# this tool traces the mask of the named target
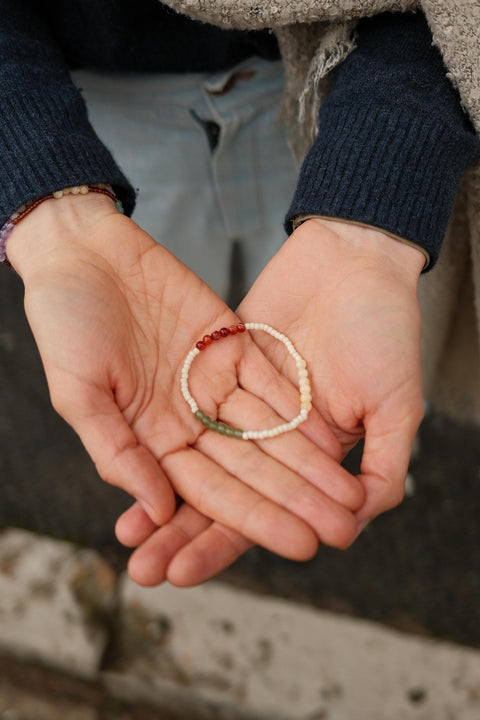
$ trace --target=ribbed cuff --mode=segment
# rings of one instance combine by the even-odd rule
[[[292,220],[298,215],[313,214],[365,223],[401,237],[424,248],[431,258],[430,268],[437,259],[452,209],[460,178],[477,151],[478,141],[473,134],[469,137],[421,113],[415,116],[410,108],[404,110],[397,105],[372,107],[370,103],[338,103],[327,100],[321,109],[319,133],[303,164],[296,192],[286,220],[287,231],[292,232]]]
[[[134,190],[113,159],[109,151],[97,137],[88,120],[83,100],[74,88],[63,88],[61,93],[57,87],[43,87],[24,95],[20,92],[13,97],[5,96],[2,100],[2,115],[8,118],[8,122],[0,122],[0,174],[5,180],[0,189],[0,226],[23,203],[65,187],[81,184],[98,183],[110,184],[121,201],[127,215],[132,213],[135,202]]]

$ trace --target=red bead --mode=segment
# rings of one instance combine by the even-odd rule
[[[238,333],[242,333],[245,332],[246,328],[244,323],[240,323],[236,325]]]
[[[202,340],[205,345],[208,345],[212,343],[213,341],[212,337],[210,335],[206,335],[204,336],[203,336]]]
[[[213,332],[212,332],[211,336],[214,341],[220,340],[222,336],[219,331],[215,331]]]
[[[237,332],[237,327],[234,325],[233,325],[229,327],[229,331],[231,335],[235,335]]]
[[[224,338],[230,335],[230,332],[228,328],[224,327],[222,327],[219,332],[220,332],[220,335]]]
[[[203,351],[206,347],[206,343],[200,340],[196,344],[196,348],[201,351]]]

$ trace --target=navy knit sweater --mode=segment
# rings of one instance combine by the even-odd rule
[[[154,0],[71,0],[68,4],[61,0],[0,0],[1,23],[0,35],[0,225],[21,203],[66,186],[83,183],[107,182],[113,185],[129,214],[134,207],[134,190],[89,124],[85,105],[68,72],[72,68],[86,68],[112,72],[155,72],[210,71],[228,67],[255,53],[270,60],[279,57],[274,37],[268,32],[225,31],[181,17]],[[354,220],[380,227],[421,245],[430,253],[433,266],[440,248],[460,178],[478,154],[479,142],[447,77],[439,54],[434,47],[423,15],[387,14],[362,21],[358,29],[358,47],[334,73],[331,94],[320,110],[320,132],[303,165],[296,193],[286,219],[287,229],[293,216],[312,213]]]

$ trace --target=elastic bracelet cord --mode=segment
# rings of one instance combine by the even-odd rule
[[[310,382],[306,363],[287,336],[264,323],[240,323],[228,327],[224,327],[202,337],[190,351],[186,357],[181,372],[181,392],[193,415],[206,429],[213,430],[228,437],[246,440],[263,440],[273,438],[295,429],[306,420],[312,407],[312,399]],[[238,333],[243,334],[246,330],[253,331],[259,330],[267,333],[284,344],[295,363],[297,371],[300,395],[300,411],[292,420],[268,429],[258,430],[249,430],[233,427],[222,421],[212,419],[200,408],[191,393],[189,387],[189,378],[190,368],[195,357],[213,343]]]
[[[15,226],[42,203],[47,200],[52,199],[59,199],[67,195],[85,195],[92,192],[102,194],[108,197],[114,202],[117,209],[120,213],[123,213],[123,208],[121,203],[116,196],[112,188],[108,185],[98,184],[92,185],[84,185],[69,187],[62,189],[28,202],[20,207],[17,211],[13,213],[0,229],[0,262],[11,268],[6,251],[6,243]]]

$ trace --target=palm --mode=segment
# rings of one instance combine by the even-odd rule
[[[356,252],[348,233],[360,235],[362,230],[339,224],[317,222],[317,226],[300,227],[264,271],[239,309],[240,316],[247,316],[261,311],[268,320],[286,329],[308,360],[312,376],[314,403],[340,442],[344,456],[363,435],[366,439],[361,478],[367,491],[367,500],[359,515],[360,520],[369,519],[401,500],[411,446],[422,412],[419,352],[419,317],[414,284],[410,286],[396,276],[392,269],[379,268],[371,259]],[[283,361],[272,344],[264,344],[263,350],[278,368]],[[342,233],[347,237],[347,251],[344,252]],[[418,252],[401,245],[401,252]],[[386,237],[386,244],[396,242]]]
[[[338,451],[336,442],[319,416],[310,418],[310,433],[316,437],[316,445],[297,432],[286,441],[247,444],[204,431],[180,395],[180,370],[186,353],[203,333],[235,321],[235,317],[215,294],[179,262],[130,221],[117,215],[97,224],[85,243],[71,243],[42,263],[41,272],[31,274],[26,285],[26,308],[44,363],[54,405],[80,435],[103,477],[140,498],[157,525],[163,524],[174,514],[175,492],[189,504],[189,530],[198,520],[210,529],[202,558],[213,545],[208,539],[221,531],[229,546],[228,557],[249,545],[239,534],[289,557],[308,557],[315,550],[318,535],[335,544],[349,544],[357,531],[351,510],[358,507],[363,496],[359,484],[340,469],[330,456]],[[249,338],[232,338],[211,348],[196,363],[190,384],[201,407],[214,414],[219,410],[226,421],[245,426],[275,425],[279,418],[295,414],[298,395],[293,386],[277,372]],[[338,477],[333,490],[325,488],[325,477]],[[312,461],[303,462],[308,451]]]

